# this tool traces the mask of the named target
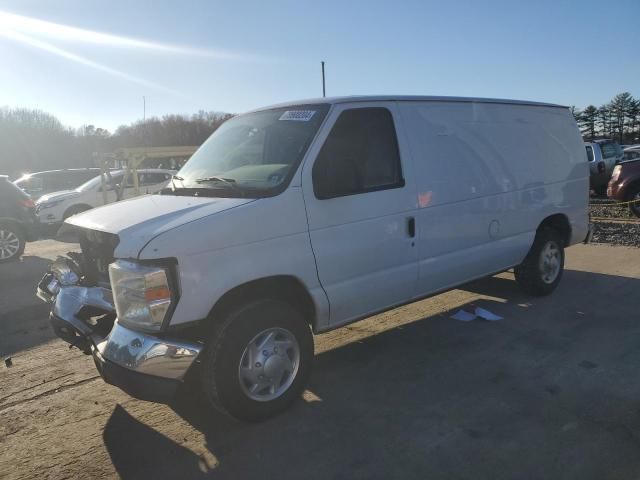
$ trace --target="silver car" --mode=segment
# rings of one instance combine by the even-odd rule
[[[617,142],[610,140],[595,140],[591,142],[585,142],[586,152],[590,167],[590,188],[600,195],[606,195],[606,191],[608,183],[615,165],[621,161],[623,157],[622,150]]]

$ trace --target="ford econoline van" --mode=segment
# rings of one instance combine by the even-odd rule
[[[185,380],[197,382],[212,406],[246,421],[263,419],[285,409],[304,390],[314,357],[313,333],[321,333],[389,309],[451,289],[466,282],[513,268],[519,285],[530,295],[549,295],[562,279],[565,247],[590,239],[588,218],[589,168],[581,136],[569,109],[556,105],[491,98],[379,97],[325,98],[268,107],[228,119],[202,146],[161,192],[80,213],[66,220],[79,234],[82,254],[55,262],[38,286],[38,296],[52,303],[51,324],[59,336],[92,356],[104,380],[139,398],[161,401],[171,398]]]

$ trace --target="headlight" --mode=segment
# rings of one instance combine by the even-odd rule
[[[64,201],[63,199],[49,202],[38,203],[37,202],[36,207],[39,211],[42,210],[54,207],[58,205]]]
[[[616,165],[613,170],[611,180],[615,182],[618,178],[621,172],[622,166],[620,165]]]
[[[151,330],[159,330],[172,304],[172,294],[166,270],[162,267],[146,266],[128,261],[119,260],[109,265],[109,275],[118,321],[125,325],[129,324],[135,327]]]

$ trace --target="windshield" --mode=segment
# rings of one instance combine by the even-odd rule
[[[232,118],[219,127],[176,175],[171,191],[192,190],[216,195],[257,197],[276,193],[287,184],[300,162],[328,110],[328,105],[305,105],[257,112]]]

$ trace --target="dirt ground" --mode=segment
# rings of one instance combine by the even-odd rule
[[[98,376],[90,358],[54,339],[47,323],[47,306],[35,299],[32,291],[50,260],[76,246],[46,239],[29,245],[23,261],[0,266],[0,356],[12,356],[12,367],[0,363],[0,478],[154,478],[307,479],[402,478],[537,479],[542,478],[621,479],[640,478],[640,249],[596,245],[571,247],[567,253],[567,269],[559,289],[550,297],[533,300],[520,293],[508,272],[316,337],[317,360],[307,393],[288,413],[258,425],[240,423],[207,410],[188,388],[173,406],[159,405],[131,399],[116,388],[105,384]],[[479,305],[505,318],[499,322],[461,322],[449,318],[458,308]]]

